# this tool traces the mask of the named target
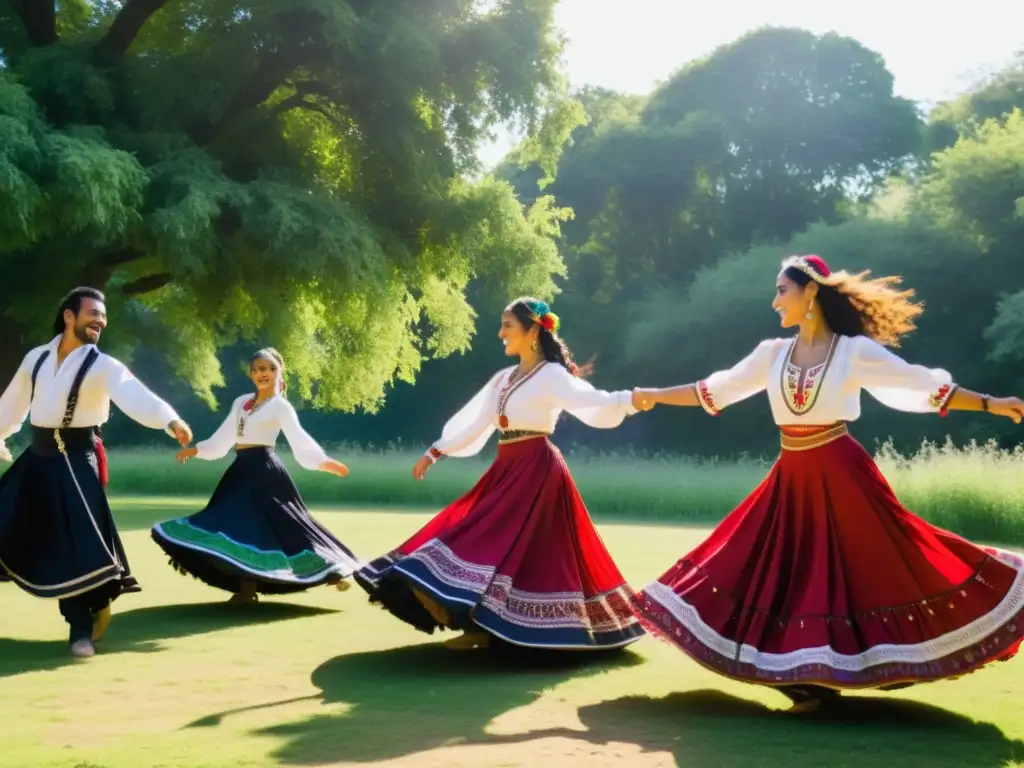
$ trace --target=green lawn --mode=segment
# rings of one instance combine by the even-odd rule
[[[450,651],[370,605],[358,587],[343,594],[325,587],[293,598],[267,598],[255,607],[227,607],[223,595],[172,571],[147,533],[150,523],[199,506],[203,500],[117,499],[114,504],[132,563],[145,591],[119,599],[101,655],[82,663],[69,658],[57,605],[32,599],[9,584],[0,586],[0,697],[0,764],[5,768],[240,768],[244,766],[531,766],[728,766],[954,766],[958,768],[1024,766],[1024,659],[986,669],[965,678],[895,693],[851,696],[841,713],[798,720],[780,713],[787,701],[773,691],[727,682],[703,670],[670,646],[647,637],[626,652],[609,657],[577,656],[560,663]],[[631,583],[642,587],[697,541],[704,531],[680,527],[605,523],[601,533]],[[428,513],[318,512],[320,518],[365,557],[383,552],[428,518]]]

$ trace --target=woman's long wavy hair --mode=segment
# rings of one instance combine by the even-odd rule
[[[538,300],[531,297],[521,297],[516,299],[509,305],[508,310],[512,312],[525,330],[529,330],[534,324],[539,326],[538,341],[544,358],[548,361],[563,365],[571,374],[580,378],[584,378],[592,373],[594,364],[592,360],[581,366],[576,363],[568,346],[556,331],[550,331],[535,320],[531,304],[538,304]]]
[[[813,280],[818,284],[817,300],[826,323],[833,332],[846,336],[865,335],[884,345],[898,348],[901,338],[916,329],[915,319],[924,312],[923,303],[912,301],[915,292],[910,289],[901,290],[897,288],[903,280],[896,276],[871,278],[869,269],[854,275],[844,271],[831,272],[827,277],[817,273],[813,278],[787,258],[783,263],[783,275],[803,288]]]

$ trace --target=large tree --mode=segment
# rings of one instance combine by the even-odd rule
[[[489,178],[473,181],[476,145],[499,122],[520,122],[532,137],[526,156],[551,170],[562,142],[582,117],[577,103],[565,99],[552,13],[555,0],[248,0],[127,0],[120,2],[10,0],[0,13],[0,44],[5,66],[0,72],[0,277],[8,287],[0,377],[9,376],[27,346],[45,339],[57,297],[79,283],[107,288],[117,315],[110,334],[122,350],[141,343],[160,346],[197,391],[208,398],[222,380],[216,350],[240,337],[270,338],[285,355],[302,393],[324,407],[377,407],[388,382],[413,378],[423,359],[465,349],[473,332],[473,311],[466,301],[466,286],[479,275],[511,292],[530,290],[549,297],[563,266],[554,242],[565,213],[543,196],[524,209],[508,184]]]
[[[730,250],[743,249],[760,240],[786,240],[818,220],[836,224],[850,214],[854,199],[871,194],[876,184],[901,166],[919,150],[921,121],[914,103],[893,94],[893,79],[881,56],[848,37],[787,28],[757,29],[685,66],[644,99],[591,91],[579,95],[589,112],[602,118],[595,130],[577,129],[559,164],[557,179],[546,189],[575,211],[577,221],[566,229],[574,282],[583,274],[585,298],[606,304],[634,297],[653,282],[684,283]],[[522,195],[538,173],[514,176]]]

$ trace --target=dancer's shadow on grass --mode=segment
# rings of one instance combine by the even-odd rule
[[[509,711],[533,703],[548,689],[574,678],[642,664],[644,659],[631,651],[572,653],[545,653],[505,647],[500,650],[457,652],[434,643],[336,657],[313,671],[312,682],[323,695],[310,697],[328,705],[349,705],[345,712],[320,715],[260,729],[255,734],[285,740],[269,757],[284,765],[310,765],[336,762],[367,763],[410,755],[449,745],[512,745],[551,735],[564,735],[561,728],[509,735],[489,734],[484,731],[492,720]],[[291,703],[281,702],[206,716],[188,727],[212,727],[233,714]]]
[[[278,622],[337,612],[331,610],[281,602],[234,605],[225,602],[153,606],[118,612],[119,600],[114,602],[114,617],[106,636],[97,647],[100,654],[159,652],[165,648],[164,640],[206,634],[236,627]],[[77,661],[70,656],[66,638],[47,641],[0,637],[0,678],[31,672],[54,670]]]
[[[651,753],[670,753],[681,768],[781,768],[795,765],[820,766],[877,766],[895,764],[908,767],[1001,768],[1011,760],[1024,758],[1024,742],[1009,738],[993,724],[978,722],[945,709],[893,696],[845,695],[833,709],[800,716],[785,714],[786,700],[779,696],[779,710],[710,689],[672,694],[664,698],[624,697],[579,709],[579,717],[587,731],[575,735],[596,746],[613,742],[634,744]]]

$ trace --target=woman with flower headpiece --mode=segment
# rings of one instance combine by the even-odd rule
[[[868,453],[848,434],[847,423],[859,418],[861,389],[889,407],[908,412],[947,414],[950,410],[983,411],[1020,422],[1024,409],[1021,399],[989,397],[957,386],[948,371],[911,364],[887,349],[912,329],[923,306],[911,301],[914,292],[897,290],[898,278],[834,272],[816,255],[784,260],[772,305],[784,328],[799,328],[794,338],[765,340],[735,366],[683,387],[638,390],[640,395],[661,404],[700,407],[712,415],[765,389],[781,438],[781,455],[766,478],[708,537],[632,600],[646,628],[667,639],[705,667],[736,680],[776,687],[793,701],[793,712],[813,711],[845,689],[895,688],[962,675],[1015,654],[1024,636],[1024,557],[975,543],[925,522],[902,506]]]
[[[275,454],[275,443],[282,430],[298,463],[305,469],[323,471],[345,478],[348,474],[347,466],[328,457],[319,444],[302,428],[292,405],[285,399],[284,360],[274,348],[264,348],[253,355],[249,372],[257,392],[237,397],[221,427],[209,438],[179,452],[176,459],[183,464],[193,457],[210,461],[222,458],[234,447],[235,457],[218,484],[207,506],[196,514],[154,525],[152,538],[168,554],[176,571],[192,575],[210,586],[234,593],[230,602],[257,602],[257,593],[274,594],[296,593],[323,584],[333,584],[342,591],[350,586],[345,580],[364,563],[311,516],[283,463]]]
[[[400,619],[429,634],[442,627],[465,632],[446,643],[455,648],[487,647],[493,638],[520,646],[569,650],[621,648],[641,638],[643,633],[628,604],[632,593],[604,545],[573,482],[561,453],[549,440],[562,410],[595,428],[614,428],[637,410],[630,391],[604,392],[588,384],[558,334],[559,320],[545,302],[521,297],[504,309],[499,334],[507,356],[520,358],[518,365],[500,370],[445,426],[441,437],[414,466],[413,475],[421,480],[432,465],[444,457],[467,457],[477,454],[496,430],[500,431],[496,461],[472,489],[441,512],[402,545],[367,565],[355,577],[371,598]]]

